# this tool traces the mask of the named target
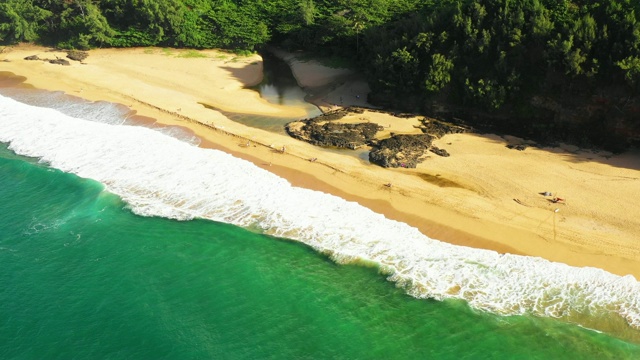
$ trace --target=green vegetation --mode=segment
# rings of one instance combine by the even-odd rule
[[[181,52],[178,56],[178,57],[183,58],[205,58],[208,56],[204,54],[194,50],[188,50],[184,52]]]
[[[38,42],[64,48],[152,46],[202,49],[221,48],[247,55],[269,42],[291,50],[305,50],[329,59],[342,58],[363,68],[373,90],[370,101],[403,110],[428,111],[444,107],[450,115],[473,113],[484,124],[518,128],[533,134],[552,133],[590,143],[603,143],[598,134],[612,130],[610,108],[621,99],[635,99],[640,89],[640,3],[632,0],[521,0],[136,0],[5,0],[0,6],[0,42],[7,44],[24,41]],[[548,122],[558,108],[575,108],[597,100],[600,114],[587,114],[590,126],[576,129]],[[618,107],[625,121],[631,119],[633,127],[640,124],[640,107],[629,101]]]

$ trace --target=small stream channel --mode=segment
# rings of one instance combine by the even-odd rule
[[[308,95],[298,84],[288,64],[283,60],[268,52],[260,53],[263,58],[263,69],[264,75],[263,80],[260,84],[247,88],[258,92],[262,98],[271,103],[305,109],[307,114],[304,118],[309,118],[317,116],[322,113],[318,107],[306,101]],[[212,108],[232,120],[247,126],[253,127],[280,134],[286,134],[284,127],[287,123],[301,118],[292,118],[230,112]],[[326,151],[355,156],[368,163],[368,149],[353,150],[345,149],[338,149],[322,148]],[[210,106],[202,104],[210,108]]]

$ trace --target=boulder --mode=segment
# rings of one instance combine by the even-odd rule
[[[510,149],[514,149],[520,151],[524,151],[527,147],[527,145],[523,144],[519,144],[515,145],[512,144],[505,146]]]
[[[52,64],[56,64],[65,66],[69,66],[70,64],[71,63],[67,60],[58,58],[57,59],[49,60],[47,61]]]
[[[88,52],[76,50],[70,50],[68,51],[67,52],[67,58],[68,58],[72,60],[81,62],[87,58],[89,54],[88,53]]]
[[[428,150],[430,151],[437,155],[444,157],[449,157],[450,155],[445,149],[441,149],[435,146],[433,146]]]

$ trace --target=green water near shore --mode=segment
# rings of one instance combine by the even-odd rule
[[[464,302],[412,299],[373,268],[337,265],[300,243],[257,234],[234,226],[201,220],[181,222],[160,218],[147,218],[133,215],[119,198],[104,191],[101,184],[39,165],[33,160],[19,157],[0,146],[0,305],[0,359],[252,359],[271,358],[374,359],[459,358],[480,359],[526,358],[531,359],[631,359],[640,357],[640,346],[603,334],[553,320],[522,316],[503,317],[471,310]]]

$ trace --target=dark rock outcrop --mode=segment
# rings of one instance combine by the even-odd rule
[[[68,51],[67,52],[67,58],[68,58],[72,60],[81,62],[85,60],[88,56],[88,53],[84,51],[74,50],[70,50]]]
[[[435,146],[432,146],[429,150],[435,154],[444,157],[449,157],[450,155],[445,149],[441,149]]]
[[[332,121],[341,119],[346,116],[350,114],[360,114],[364,113],[365,109],[360,107],[346,107],[335,110],[329,111],[325,113],[319,115],[311,119],[302,120],[305,121],[310,120],[319,121]]]
[[[422,130],[423,132],[434,136],[439,138],[447,134],[452,134],[468,132],[470,130],[466,127],[460,126],[445,122],[434,119],[425,118],[421,120],[422,126]]]
[[[320,146],[356,149],[368,144],[375,136],[378,131],[384,129],[380,126],[373,123],[367,123],[347,124],[331,122],[327,122],[321,123],[315,119],[298,122],[294,122],[286,125],[286,130],[289,135],[295,138]]]
[[[69,66],[70,64],[71,63],[67,60],[58,58],[56,59],[48,60],[48,62],[52,64],[56,64],[65,66]]]
[[[28,56],[23,59],[26,60],[31,60],[29,61],[38,60],[42,60],[36,55],[30,55],[32,56]]]
[[[366,122],[356,123],[341,123],[336,121],[352,114],[361,114],[366,111],[385,113],[395,117],[406,118],[416,117],[416,114],[400,114],[374,109],[365,109],[357,107],[350,107],[325,113],[314,118],[291,122],[285,126],[287,133],[294,138],[319,146],[356,149],[367,145],[372,147],[369,157],[370,162],[386,167],[397,167],[414,168],[427,157],[427,150],[439,156],[446,157],[450,156],[446,150],[431,146],[432,140],[448,134],[465,132],[470,131],[468,127],[457,125],[434,119],[426,118],[422,119],[419,127],[423,134],[391,134],[390,139],[376,140],[376,134],[385,128],[375,123]]]
[[[516,149],[514,150],[524,151],[527,147],[528,146],[523,144],[519,144],[513,145],[514,144],[510,144],[506,146],[506,147],[510,149]]]
[[[445,150],[431,145],[432,140],[448,134],[468,132],[469,128],[433,119],[426,118],[421,121],[422,125],[421,129],[424,135],[393,135],[391,138],[383,140],[373,145],[374,149],[370,152],[369,157],[370,161],[384,167],[400,167],[415,168],[418,164],[424,160],[426,151],[428,150],[439,156],[448,157],[451,155]]]
[[[379,141],[375,146],[375,149],[369,153],[369,161],[384,167],[395,167],[415,168],[419,162],[424,161],[425,153],[431,145],[433,137],[425,133],[420,135],[395,135],[390,138]]]

